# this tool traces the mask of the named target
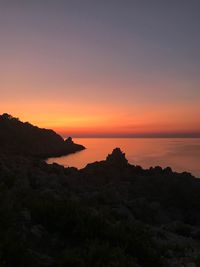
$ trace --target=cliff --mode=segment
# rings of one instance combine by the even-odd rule
[[[84,149],[84,146],[73,143],[72,139],[70,137],[65,143],[64,139],[52,130],[37,128],[39,127],[34,126],[27,122],[21,122],[19,119],[15,118],[8,114],[4,114],[0,116],[0,153],[7,154],[15,155],[34,156],[42,158],[45,158],[70,154]]]

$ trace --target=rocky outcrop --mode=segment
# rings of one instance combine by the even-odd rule
[[[46,158],[50,157],[66,155],[72,153],[82,150],[84,147],[80,145],[74,143],[70,137],[66,141],[59,135],[52,130],[37,128],[39,127],[34,126],[27,122],[24,123],[8,114],[4,114],[0,116],[0,153],[6,154],[17,155],[34,156],[42,158]]]
[[[74,144],[73,139],[72,141],[72,137],[68,137],[65,141],[66,144],[70,144],[70,145]]]
[[[120,148],[116,148],[114,149],[113,149],[112,153],[108,155],[106,159],[107,163],[111,164],[111,165],[123,167],[128,165],[128,161],[125,156],[125,153],[122,152]]]
[[[117,147],[105,160],[89,164],[84,169],[66,168],[57,164],[48,165],[43,160],[16,155],[0,155],[0,266],[36,267],[41,266],[108,266],[161,267],[200,266],[200,180],[187,173],[175,173],[169,168],[163,169],[159,166],[145,170],[141,167],[132,165],[127,162],[125,154]],[[70,137],[66,143],[74,143]]]

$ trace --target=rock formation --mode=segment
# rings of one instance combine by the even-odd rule
[[[20,267],[57,266],[99,266],[162,267],[199,266],[200,258],[200,181],[187,173],[175,173],[170,168],[164,169],[157,167],[145,170],[141,167],[128,164],[124,154],[117,147],[105,160],[89,164],[86,168],[79,170],[75,168],[65,168],[57,164],[48,165],[42,159],[20,156],[0,155],[0,266]],[[67,142],[73,142],[70,138]]]
[[[119,166],[124,167],[122,166],[127,166],[128,162],[128,161],[125,156],[125,153],[122,152],[120,148],[117,148],[113,149],[112,153],[107,156],[106,161],[112,165]]]

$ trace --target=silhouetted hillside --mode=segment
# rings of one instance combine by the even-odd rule
[[[13,154],[17,154],[31,156],[36,156],[44,158],[64,155],[78,151],[84,149],[84,146],[73,143],[72,139],[68,138],[66,143],[63,138],[57,134],[52,130],[42,129],[32,125],[27,122],[24,123],[8,114],[4,114],[0,116],[0,153]]]

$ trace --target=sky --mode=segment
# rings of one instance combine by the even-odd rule
[[[95,136],[200,136],[200,0],[194,0],[53,0],[17,0],[0,0],[0,114],[5,112],[29,122],[44,128],[51,128],[64,136],[84,137]]]

